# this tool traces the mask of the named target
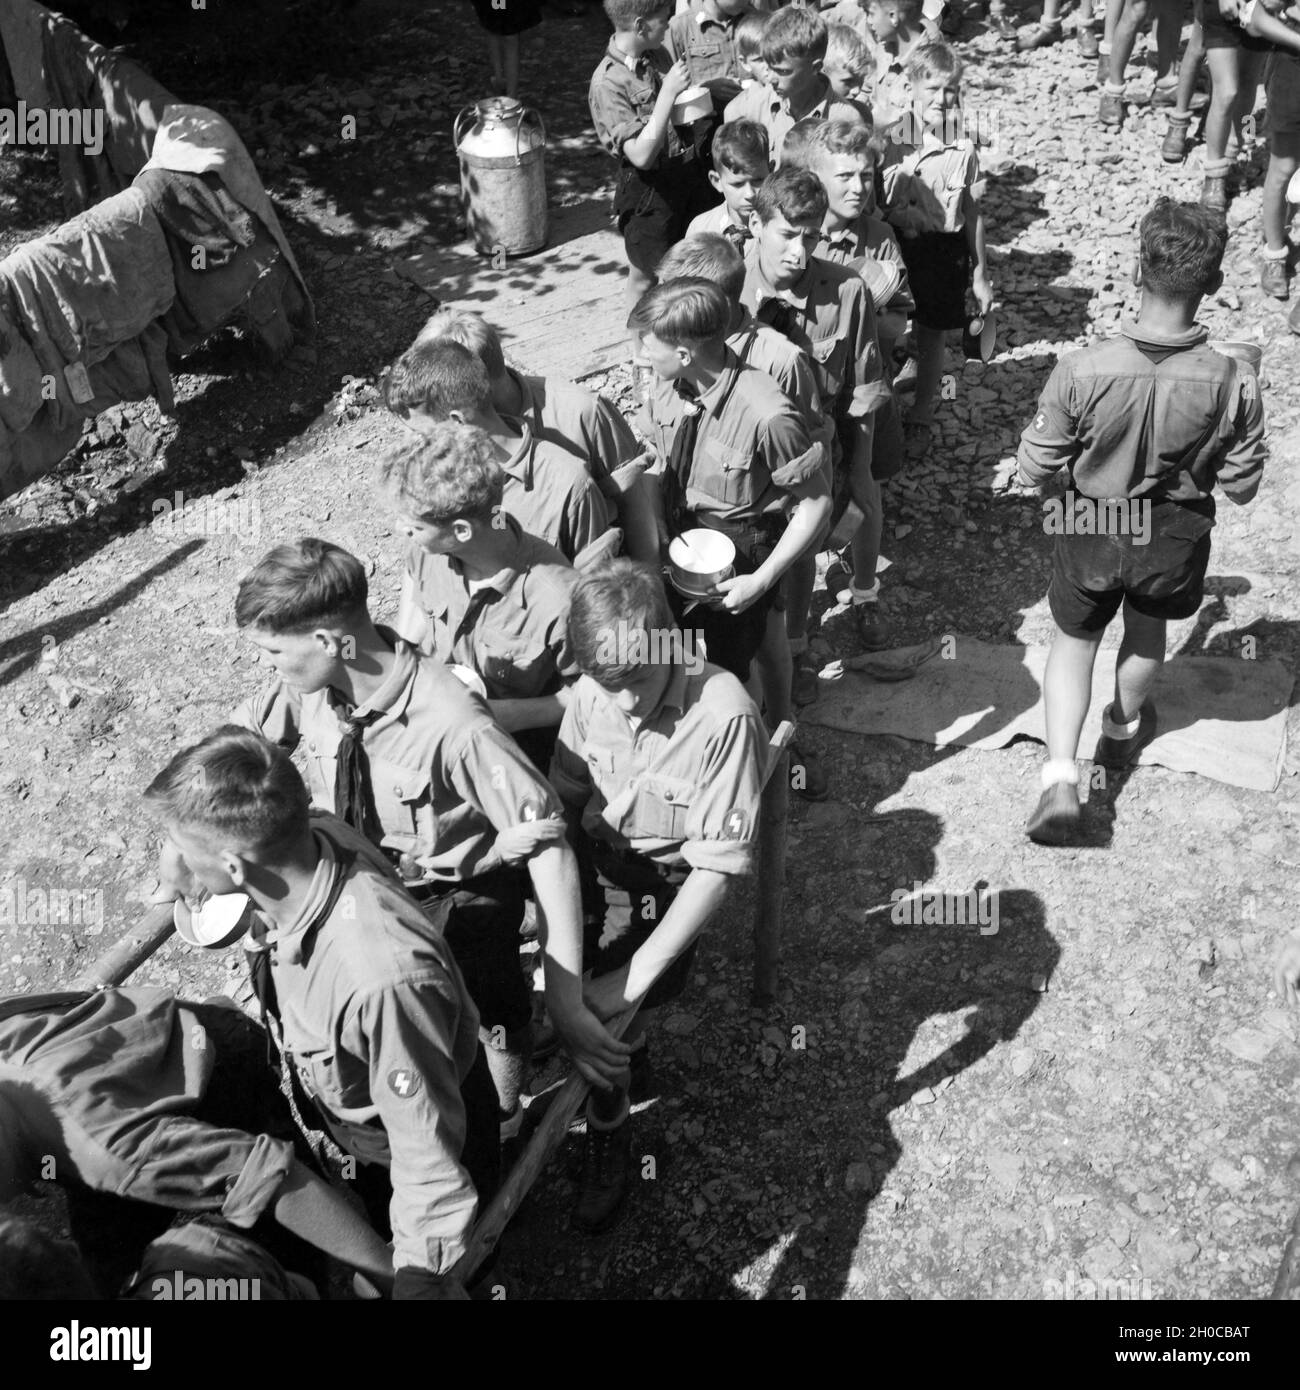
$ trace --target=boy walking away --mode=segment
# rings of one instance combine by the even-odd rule
[[[767,180],[757,195],[752,220],[754,243],[749,256],[743,300],[758,321],[778,329],[806,353],[814,369],[823,406],[834,427],[832,446],[837,511],[852,502],[863,516],[852,542],[853,575],[851,611],[859,639],[867,651],[886,648],[890,641],[879,612],[879,582],[875,574],[883,517],[879,483],[871,471],[876,416],[891,400],[877,342],[874,309],[861,276],[846,266],[834,265],[813,256],[829,201],[818,177],[806,169],[782,169]],[[812,599],[813,573],[805,562],[800,593],[790,592],[790,609],[806,615]]]
[[[69,1228],[91,1275],[85,1294],[113,1299],[149,1245],[167,1229],[177,1212],[256,1239],[298,1270],[324,1280],[327,1265],[301,1241],[346,1262],[384,1289],[392,1289],[391,1252],[348,1203],[294,1153],[307,1150],[266,1060],[267,1039],[261,1029],[233,1005],[182,1002],[160,988],[112,987],[97,992],[71,991],[0,998],[0,1203],[6,1203],[49,1174],[45,1166],[51,1159],[67,1206]],[[31,1287],[9,1296],[35,1298]],[[5,1249],[0,1266],[16,1252]]]
[[[502,1140],[515,1138],[522,1120],[519,1098],[528,1067],[532,1002],[517,957],[526,894],[518,865],[525,866],[549,933],[544,943],[549,1007],[562,1038],[575,1038],[578,1053],[602,1050],[604,1034],[577,998],[581,924],[576,868],[568,847],[555,841],[558,808],[543,778],[475,696],[442,663],[425,657],[369,616],[365,569],[355,557],[327,542],[309,539],[273,548],[242,580],[236,602],[236,623],[277,671],[278,681],[240,707],[233,720],[291,751],[304,745],[313,804],[337,815],[381,850],[412,896],[446,919],[446,934],[480,1016],[488,1066],[497,1088]]]
[[[719,285],[730,302],[732,313],[726,341],[741,363],[763,372],[774,380],[784,396],[799,411],[809,438],[822,444],[825,451],[824,474],[829,489],[832,426],[823,412],[817,382],[809,358],[784,335],[756,321],[740,301],[745,277],[745,264],[733,246],[719,235],[702,234],[677,244],[660,265],[662,284],[686,278],[700,278]],[[797,601],[805,590],[794,587],[806,562],[815,558],[816,542],[793,563],[783,582],[787,644],[764,642],[756,656],[765,709],[786,709],[789,697],[798,705],[809,705],[818,695],[817,671],[806,661],[808,608],[796,609],[790,600],[793,592]],[[792,744],[792,761],[803,770],[802,786],[796,788],[806,800],[823,800],[829,795],[829,782],[819,759],[812,751]],[[653,388],[664,406],[671,401],[674,384],[663,380]]]
[[[544,776],[549,763],[568,688],[578,673],[567,644],[566,619],[576,573],[555,548],[524,531],[500,509],[504,478],[483,432],[448,422],[388,460],[382,480],[408,541],[397,632],[441,662],[455,664],[475,674],[495,720],[512,735]]]
[[[447,420],[480,428],[488,435],[507,478],[504,507],[525,530],[555,546],[570,562],[589,561],[617,552],[622,536],[612,524],[612,509],[581,463],[570,450],[536,438],[529,421],[503,418],[494,406],[491,383],[485,365],[468,349],[450,340],[431,340],[412,346],[390,369],[384,380],[385,405],[415,433],[424,435]]]
[[[642,446],[620,412],[606,398],[565,380],[520,373],[507,366],[498,331],[478,314],[465,310],[439,309],[425,323],[413,345],[445,339],[457,342],[478,357],[489,374],[492,406],[501,417],[525,421],[537,440],[562,447],[580,458],[604,498],[613,507],[624,534],[627,552],[634,558],[657,559],[657,543],[647,489],[641,477],[646,462]]]
[[[767,716],[774,726],[790,716],[790,682],[780,580],[817,540],[830,516],[830,500],[823,462],[825,449],[808,431],[799,407],[786,398],[769,375],[742,364],[725,340],[733,320],[733,306],[720,286],[700,279],[680,279],[649,291],[632,315],[631,325],[644,336],[646,354],[657,376],[673,389],[651,393],[639,424],[655,445],[663,515],[668,538],[702,527],[723,532],[736,544],[735,576],[718,584],[719,599],[696,610],[710,659],[746,683],[753,659],[766,647],[770,662],[784,662],[785,679],[773,682]],[[795,787],[805,779],[793,762]]]
[[[1223,218],[1206,208],[1162,199],[1143,217],[1137,282],[1143,290],[1138,319],[1122,326],[1120,336],[1063,357],[1054,369],[1019,447],[1018,481],[1035,489],[1060,467],[1068,468],[1074,513],[1083,505],[1097,514],[1090,534],[1057,532],[1049,599],[1056,630],[1044,680],[1048,760],[1044,768],[1042,797],[1027,826],[1028,837],[1042,844],[1067,843],[1081,819],[1075,760],[1090,698],[1093,665],[1104,630],[1123,604],[1124,633],[1117,660],[1115,690],[1092,761],[1108,769],[1130,768],[1158,730],[1157,713],[1148,696],[1165,656],[1166,620],[1190,618],[1201,602],[1215,512],[1215,481],[1236,504],[1248,503],[1259,488],[1265,455],[1263,414],[1257,382],[1248,368],[1211,350],[1195,317],[1202,298],[1218,290],[1227,231]]]
[[[671,123],[672,105],[692,83],[686,59],[671,60],[664,47],[672,8],[671,0],[604,0],[604,10],[615,30],[606,52],[592,76],[587,100],[598,139],[620,163],[612,208],[627,256],[626,300],[629,310],[655,280],[655,270],[665,251],[684,235],[691,218],[708,207],[712,200],[698,153]],[[634,340],[633,365],[644,367]]]
[[[713,232],[725,237],[741,252],[750,238],[749,219],[755,192],[771,171],[767,131],[755,122],[743,119],[723,124],[715,135],[712,152],[713,167],[708,176],[710,183],[722,196],[722,204],[695,217],[687,229],[687,237]]]
[[[754,120],[767,130],[772,161],[779,167],[784,139],[796,122],[808,117],[858,119],[865,120],[865,112],[853,103],[837,100],[822,69],[827,43],[826,25],[817,14],[799,7],[786,7],[772,15],[763,30],[762,57],[769,74],[768,83],[747,88],[728,105],[723,116],[727,122],[743,119]]]
[[[961,135],[961,60],[947,44],[929,44],[918,49],[909,62],[908,74],[914,98],[911,138],[904,142],[893,140],[886,147],[883,173],[884,217],[897,233],[916,307],[914,318],[918,355],[914,402],[904,423],[909,451],[922,452],[928,443],[934,419],[934,404],[942,377],[946,334],[966,326],[966,290],[970,284],[981,315],[993,309],[993,288],[989,278],[982,205],[983,186],[975,143]]]
[[[479,1195],[486,1202],[497,1181],[499,1161],[491,1086],[478,1041],[478,1017],[440,930],[407,895],[378,851],[332,816],[311,817],[306,789],[286,752],[245,729],[226,727],[178,754],[150,785],[144,798],[166,829],[159,878],[176,896],[243,892],[256,907],[249,961],[267,1023],[308,1123],[319,1124],[357,1165],[355,1181],[373,1224],[392,1238],[395,1298],[465,1298],[465,1288],[450,1272],[464,1251]]]
[[[593,973],[585,995],[595,1014],[609,1019],[639,1000],[642,1009],[624,1038],[639,1039],[648,1013],[679,996],[689,980],[698,936],[723,904],[736,878],[751,871],[767,742],[759,713],[734,676],[698,658],[674,623],[661,580],[652,568],[623,560],[580,577],[569,616],[570,642],[582,671],[562,725],[551,774],[584,859],[596,872],[583,878],[594,887],[586,963]],[[617,1216],[632,1175],[630,1102],[646,1083],[646,1055],[642,1047],[612,1087],[593,1090],[588,1106],[582,1178],[574,1222],[588,1233],[608,1229]],[[646,984],[665,964],[667,968],[647,994]]]

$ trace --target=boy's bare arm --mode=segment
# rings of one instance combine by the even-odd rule
[[[963,195],[966,233],[973,267],[972,289],[981,313],[987,314],[993,307],[994,294],[988,271],[985,222],[981,204],[968,187]]]
[[[650,119],[637,136],[625,141],[622,147],[623,156],[635,167],[642,170],[652,167],[658,159],[670,124],[672,108],[679,95],[691,85],[688,66],[680,59],[673,63],[665,75]]]

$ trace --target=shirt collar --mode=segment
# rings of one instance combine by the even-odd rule
[[[792,286],[783,290],[773,288],[762,271],[757,251],[757,238],[753,244],[751,267],[754,280],[755,292],[755,312],[768,299],[783,299],[801,310],[805,309],[812,282],[812,259],[798,281]]]
[[[503,511],[500,515],[513,543],[511,561],[500,570],[485,580],[475,581],[475,592],[491,590],[502,596],[510,590],[527,568],[523,552],[523,531],[517,520]],[[462,581],[468,591],[469,583],[465,578],[463,564],[457,556],[447,556],[449,567]],[[524,604],[522,592],[519,600]]]
[[[697,395],[679,389],[681,383],[674,383],[674,391],[681,400],[689,405],[697,402],[708,415],[716,415],[741,364],[732,347],[726,346],[723,368],[707,389]]]
[[[537,418],[539,407],[533,388],[528,378],[521,373],[507,366],[506,374],[518,389],[520,401],[519,418],[529,420]]]
[[[376,712],[381,715],[393,712],[404,705],[417,669],[418,659],[413,647],[388,626],[376,624],[376,630],[393,649],[395,654],[394,668],[385,682],[370,698],[357,706],[351,708],[331,686],[326,693],[327,704],[342,718],[349,718],[358,713]]]
[[[650,62],[649,49],[634,59],[622,51],[616,44],[612,36],[607,47],[607,55],[637,76],[642,66]]]
[[[510,419],[510,423],[518,425],[521,432],[521,439],[515,450],[503,466],[504,470],[509,476],[522,483],[527,489],[531,490],[533,483],[534,462],[533,458],[535,441],[529,422],[525,419]]]
[[[1208,329],[1200,324],[1195,324],[1189,329],[1180,334],[1166,335],[1140,325],[1136,320],[1122,319],[1120,325],[1120,333],[1137,344],[1162,348],[1177,348],[1194,346],[1208,338]]]
[[[319,859],[298,915],[288,927],[278,930],[271,930],[258,942],[259,946],[274,947],[279,961],[289,964],[300,964],[308,934],[323,924],[325,909],[334,890],[338,874],[342,872],[329,839],[313,828],[313,840],[319,853]]]

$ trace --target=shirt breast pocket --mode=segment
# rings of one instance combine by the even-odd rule
[[[542,694],[554,670],[550,652],[542,643],[492,636],[481,641],[478,655],[481,675],[491,698],[530,698]]]
[[[403,853],[430,853],[432,849],[432,822],[429,773],[425,771],[380,758],[372,758],[370,762],[370,776],[376,811],[383,829],[384,845]]]
[[[628,828],[630,838],[650,838],[679,841],[686,838],[686,821],[695,790],[693,783],[683,779],[647,776],[641,779]]]
[[[628,90],[628,99],[638,117],[648,116],[653,110],[656,102],[657,92],[655,87],[651,84],[634,86]]]
[[[699,36],[688,44],[687,49],[690,58],[704,62],[716,62],[720,60],[722,55],[722,46],[719,40]]]
[[[691,476],[691,484],[699,492],[732,506],[743,505],[752,501],[753,485],[750,455],[744,450],[710,440],[702,446]]]
[[[816,363],[824,404],[830,405],[838,395],[844,383],[843,354],[844,342],[832,336],[810,343],[810,353]]]

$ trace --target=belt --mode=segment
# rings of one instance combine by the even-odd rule
[[[735,543],[738,549],[751,550],[760,545],[775,545],[779,539],[780,526],[775,520],[758,524],[733,522],[709,513],[696,512],[688,514],[698,526],[725,534]]]

